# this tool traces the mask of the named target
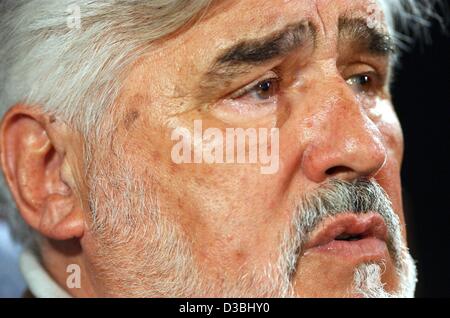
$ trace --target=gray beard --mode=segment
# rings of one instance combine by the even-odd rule
[[[297,263],[305,245],[309,240],[311,235],[318,225],[328,219],[346,213],[364,214],[371,213],[378,213],[383,219],[387,225],[388,235],[387,245],[394,262],[399,280],[398,290],[391,295],[385,291],[381,282],[382,264],[363,264],[354,270],[354,294],[363,297],[414,297],[415,286],[417,281],[417,270],[408,249],[402,239],[400,222],[387,195],[380,185],[374,181],[365,179],[360,179],[354,182],[350,182],[334,179],[323,185],[313,193],[304,197],[296,210],[292,224],[291,231],[286,234],[279,263],[288,277],[293,277],[297,267]],[[283,288],[288,291],[293,289],[293,285]],[[292,291],[287,293],[292,295]]]
[[[303,247],[316,227],[326,219],[344,213],[379,213],[386,223],[388,230],[388,248],[393,259],[400,282],[397,290],[392,295],[386,292],[381,281],[381,264],[362,264],[354,271],[354,287],[351,294],[361,297],[413,297],[416,283],[416,270],[414,262],[402,239],[399,219],[392,209],[392,205],[382,188],[375,181],[361,180],[351,183],[338,180],[332,180],[301,200],[295,211],[290,227],[282,236],[278,260],[261,268],[254,269],[246,272],[237,280],[229,280],[219,284],[208,280],[196,262],[187,240],[174,222],[167,220],[160,212],[156,191],[150,193],[139,177],[134,177],[132,170],[122,165],[123,174],[111,174],[111,170],[98,169],[92,176],[90,203],[93,214],[92,231],[97,238],[97,270],[101,279],[110,283],[107,296],[158,297],[296,297],[293,281]],[[142,243],[139,251],[133,251],[127,248],[127,243],[134,240]],[[126,259],[114,255],[120,250],[126,250]],[[95,195],[102,192],[102,197]]]

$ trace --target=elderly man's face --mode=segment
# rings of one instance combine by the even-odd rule
[[[385,32],[382,19],[370,26],[371,12],[367,1],[274,1],[252,0],[228,2],[217,6],[196,25],[158,44],[152,52],[140,60],[127,75],[114,114],[117,125],[111,146],[116,154],[115,162],[103,175],[112,174],[129,189],[113,189],[113,182],[109,182],[120,220],[121,209],[133,209],[124,213],[140,222],[116,221],[116,226],[106,226],[101,230],[88,232],[82,240],[98,274],[96,284],[112,295],[132,290],[145,294],[145,282],[150,286],[166,283],[165,288],[198,295],[205,291],[195,289],[207,282],[210,295],[264,295],[349,296],[353,289],[355,268],[364,263],[383,263],[384,269],[381,279],[388,291],[395,291],[399,284],[395,261],[384,240],[386,231],[375,210],[358,216],[350,212],[322,220],[295,251],[287,249],[296,213],[302,213],[299,204],[323,184],[338,179],[350,182],[370,178],[382,185],[402,221],[400,170],[402,155],[402,133],[390,101],[387,85],[390,50],[381,32]],[[279,168],[274,174],[261,174],[260,164],[174,163],[172,132],[179,127],[194,131],[194,120],[201,120],[203,130],[210,128],[275,128],[279,129]],[[112,218],[106,197],[95,191],[91,196],[97,196],[97,213],[99,218]],[[97,160],[105,162],[111,159],[109,145]],[[98,165],[92,183],[98,186],[102,163]],[[127,198],[145,193],[142,197],[126,204],[125,191]],[[176,286],[177,279],[183,281],[184,274],[187,286]],[[127,244],[118,244],[119,238],[128,240]],[[183,267],[192,267],[190,272],[183,272]],[[126,181],[126,175],[136,179]]]
[[[401,129],[390,100],[388,86],[390,49],[383,19],[373,14],[368,1],[341,0],[323,1],[248,0],[244,1],[227,1],[212,7],[200,22],[159,43],[135,64],[125,76],[120,96],[104,123],[115,122],[110,143],[93,141],[94,152],[86,187],[80,186],[96,217],[87,217],[88,229],[80,240],[94,292],[108,295],[281,296],[355,296],[355,270],[363,265],[380,264],[380,282],[387,292],[397,292],[400,287],[404,247],[394,237],[401,229],[404,237],[400,176],[403,146]],[[202,129],[217,128],[225,134],[226,128],[277,128],[279,133],[279,162],[274,173],[261,173],[261,163],[176,163],[173,157],[175,142],[171,136],[176,128],[194,133],[194,121],[201,121]],[[383,188],[392,204],[393,215],[371,210],[377,205],[369,205],[358,211],[358,202],[341,203],[344,211],[317,203],[324,193],[340,193],[353,187],[353,195],[366,191],[368,196],[378,184]],[[309,223],[303,214],[323,208],[323,216]],[[335,195],[328,203],[345,199]]]

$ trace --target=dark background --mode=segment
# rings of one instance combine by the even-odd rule
[[[418,261],[419,279],[416,297],[450,297],[450,147],[450,40],[448,22],[445,34],[440,23],[434,23],[431,29],[432,44],[415,44],[410,51],[403,53],[392,91],[395,105],[405,134],[405,159],[402,174],[404,190],[408,239],[413,257]]]

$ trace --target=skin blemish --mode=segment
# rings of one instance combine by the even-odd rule
[[[235,250],[234,256],[236,261],[242,263],[244,262],[247,257],[247,253],[246,255],[245,251],[241,250],[237,250],[236,252]]]
[[[127,130],[129,130],[135,121],[139,118],[140,114],[139,111],[135,110],[132,110],[125,115],[123,122],[126,129]]]
[[[153,160],[158,162],[161,161],[162,157],[161,158],[161,153],[158,151],[153,151],[152,150],[151,155],[153,159]]]

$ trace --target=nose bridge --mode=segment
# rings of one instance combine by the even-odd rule
[[[335,76],[317,84],[314,94],[316,103],[315,108],[320,114],[316,127],[314,137],[310,139],[304,150],[302,162],[302,167],[307,177],[316,182],[320,182],[329,177],[352,179],[360,177],[370,177],[377,174],[384,164],[387,156],[382,136],[376,125],[369,119],[352,90],[342,78]]]
[[[355,143],[362,147],[365,145],[369,146],[381,143],[381,135],[377,127],[368,117],[361,103],[352,90],[343,79],[336,79],[337,84],[330,85],[326,85],[322,91],[327,92],[324,96],[324,101],[318,103],[327,108],[327,116],[324,117],[324,123],[328,127],[327,132],[330,134],[328,140],[344,144]]]

